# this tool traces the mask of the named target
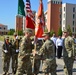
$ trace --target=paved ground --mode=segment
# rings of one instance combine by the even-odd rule
[[[57,75],[64,75],[63,68],[64,63],[63,62],[62,58],[60,59],[56,59],[57,65],[58,65],[57,68]],[[2,49],[1,48],[3,43],[1,41],[0,44],[0,75],[2,75]],[[73,71],[73,75],[76,75],[76,61],[74,62]],[[9,72],[11,73],[11,67],[10,68]],[[42,75],[44,74],[40,74],[38,75]],[[11,75],[13,74],[9,74]]]

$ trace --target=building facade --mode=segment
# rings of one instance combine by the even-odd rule
[[[61,28],[61,24],[62,16],[61,18],[62,12],[62,0],[48,0],[48,4],[47,15],[47,28],[49,32],[53,30],[56,34],[57,36],[58,32],[60,26]]]
[[[63,31],[65,27],[66,29],[69,25],[71,29],[73,34],[76,34],[76,4],[73,4],[65,3],[63,4],[62,5],[62,29]]]
[[[23,16],[18,15],[17,14],[16,19],[15,31],[23,31]]]
[[[47,19],[48,21],[47,15],[47,11],[44,12],[45,20],[45,31],[48,31],[47,26]]]
[[[7,25],[0,24],[0,35],[6,35],[8,33],[8,29]]]

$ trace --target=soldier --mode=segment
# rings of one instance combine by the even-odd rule
[[[11,53],[12,47],[12,46],[10,42],[9,41],[9,37],[6,37],[4,41],[4,43],[2,47],[3,54],[2,58],[3,64],[3,75],[9,75],[9,71],[8,73],[9,69],[10,61],[11,55],[12,51]]]
[[[18,59],[19,47],[19,41],[17,33],[15,31],[14,36],[14,40],[12,42],[13,47],[12,54],[12,73],[15,74],[17,69],[18,63]]]
[[[41,60],[41,58],[35,57],[34,62],[34,75],[37,75],[39,72]],[[43,43],[43,39],[38,39],[36,45],[36,51],[39,51]]]
[[[49,75],[50,72],[51,74],[52,75],[57,75],[56,72],[56,65],[57,67],[56,62],[55,56],[55,52],[54,48],[55,50],[54,46],[55,47],[53,42],[54,41],[50,40],[50,33],[48,32],[43,35],[45,40],[46,40],[44,44],[42,46],[38,52],[34,51],[34,55],[38,55],[37,54],[40,56],[43,55],[43,59],[42,57],[43,61],[42,70],[45,74],[45,75]]]
[[[18,66],[17,70],[16,75],[23,75],[24,71],[26,71],[27,75],[32,75],[32,65],[30,57],[32,54],[32,45],[30,37],[32,36],[32,29],[26,29],[26,31],[25,35],[22,39],[21,45],[20,46],[20,50],[18,58]]]
[[[63,55],[64,65],[64,69],[65,75],[72,75],[72,72],[74,60],[75,53],[74,55],[74,41],[72,37],[70,36],[69,35],[69,31],[68,33],[66,29],[63,31],[65,35],[65,39],[63,41]]]

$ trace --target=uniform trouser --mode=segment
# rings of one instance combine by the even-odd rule
[[[51,60],[53,61],[43,61],[42,71],[46,74],[49,75],[47,74],[51,73],[51,75],[58,75],[56,73],[56,69],[57,65],[56,64],[56,60]]]
[[[74,60],[73,57],[64,57],[63,59],[64,61],[64,65],[65,63],[64,67],[64,71],[65,75],[72,75],[72,72]]]
[[[11,56],[7,55],[5,57],[4,55],[2,59],[3,63],[2,61],[3,67],[3,72],[7,73],[9,70],[10,60]]]
[[[25,70],[26,74],[27,72],[27,75],[32,75],[32,64],[30,58],[28,61],[24,60],[18,59],[18,66],[17,70],[16,75],[23,75]]]
[[[34,73],[37,74],[39,73],[40,65],[40,61],[42,60],[38,59],[35,59],[34,62]]]
[[[58,46],[57,53],[57,58],[61,58],[62,54],[62,46]]]
[[[16,73],[16,72],[18,65],[18,54],[14,54],[13,56],[12,54],[12,72],[15,73]]]

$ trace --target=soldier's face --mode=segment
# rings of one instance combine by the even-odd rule
[[[28,36],[31,37],[33,35],[30,33],[28,33]]]
[[[6,39],[7,44],[9,41],[9,39]]]
[[[14,35],[15,39],[17,35]]]
[[[45,35],[44,40],[47,40],[48,38],[48,36],[46,36]]]
[[[66,37],[67,36],[67,32],[64,32],[64,36]]]

